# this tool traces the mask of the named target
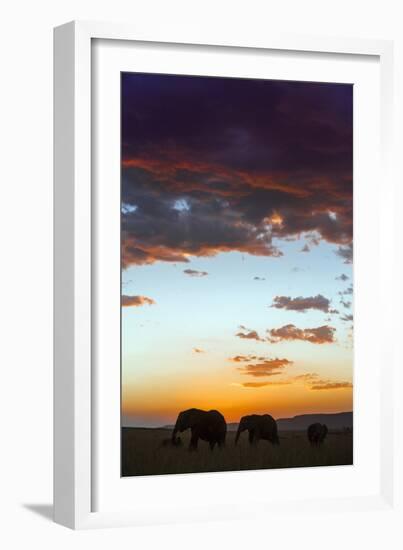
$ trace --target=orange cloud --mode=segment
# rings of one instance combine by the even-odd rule
[[[272,329],[267,331],[269,335],[267,340],[272,343],[277,343],[283,341],[301,340],[316,344],[332,343],[336,340],[334,338],[335,328],[328,325],[320,326],[322,327],[301,329],[292,324],[288,324],[278,329]]]
[[[213,257],[220,253],[235,251],[256,256],[279,257],[284,255],[279,249],[271,244],[271,236],[268,231],[266,239],[256,240],[255,235],[255,229],[249,224],[228,225],[222,227],[223,231],[229,230],[234,232],[234,237],[232,245],[220,243],[218,234],[214,243],[204,243],[200,241],[201,234],[194,238],[174,245],[168,244],[157,244],[153,242],[141,241],[131,235],[131,230],[123,231],[122,246],[122,267],[126,268],[132,265],[147,265],[155,263],[156,261],[189,263],[189,256],[206,257]],[[165,240],[166,236],[160,235],[161,243]]]
[[[148,297],[144,296],[132,296],[122,295],[122,297],[121,301],[122,307],[137,307],[145,305],[153,305],[157,303],[152,299]]]
[[[306,374],[297,375],[293,377],[292,376],[292,381],[299,381],[310,382],[315,380],[320,376],[316,373],[304,373]]]
[[[288,385],[292,383],[288,380],[283,380],[281,381],[277,381],[273,382],[269,381],[265,382],[249,382],[241,383],[242,386],[248,388],[258,388],[268,386],[279,386]]]
[[[273,359],[267,359],[259,363],[253,364],[249,364],[238,368],[238,370],[242,372],[242,374],[258,377],[271,376],[281,374],[285,367],[286,367],[292,364],[294,362],[284,358],[282,359],[277,358]]]
[[[216,194],[224,196],[228,195],[233,196],[237,189],[240,197],[247,191],[247,187],[277,191],[281,191],[300,198],[310,196],[310,190],[287,181],[288,174],[280,171],[272,174],[254,174],[247,171],[234,169],[218,164],[194,160],[178,159],[177,149],[174,156],[169,150],[165,152],[166,158],[149,158],[134,157],[123,159],[122,164],[124,168],[139,168],[151,172],[155,178],[159,179],[172,190],[205,191],[206,187],[203,182],[199,183],[186,181],[181,175],[185,172],[195,173],[209,177],[213,174],[215,178],[220,178],[232,182],[231,190],[218,190]],[[274,212],[269,221],[274,225],[281,225],[282,219],[280,213]],[[240,188],[246,188],[243,192]]]
[[[267,358],[263,357],[259,357],[255,355],[239,355],[229,358],[230,361],[237,362],[248,362],[256,360],[263,361]]]
[[[193,348],[193,352],[198,354],[202,353],[206,353],[205,352],[203,349],[199,348],[195,348],[197,347]]]
[[[337,382],[325,381],[319,380],[315,385],[311,386],[310,390],[328,390],[341,389],[352,388],[353,386],[351,382],[344,381],[342,382]]]

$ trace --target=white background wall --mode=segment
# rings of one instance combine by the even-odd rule
[[[272,29],[288,32],[393,38],[397,40],[399,90],[403,92],[403,16],[399,0],[337,0],[218,1],[138,0],[14,0],[3,4],[1,9],[0,54],[0,135],[1,143],[0,180],[1,292],[0,303],[1,340],[0,351],[0,546],[5,549],[24,548],[115,548],[196,548],[270,548],[273,532],[281,533],[282,546],[289,544],[300,548],[309,530],[310,548],[360,548],[362,531],[370,535],[374,548],[400,548],[399,542],[393,538],[386,522],[379,523],[376,516],[357,514],[353,517],[323,516],[315,520],[329,524],[329,537],[325,540],[315,540],[313,520],[306,516],[290,526],[285,518],[258,525],[252,522],[128,529],[114,529],[92,532],[72,532],[50,522],[52,492],[52,27],[73,19],[88,19],[132,22],[140,27],[145,21],[156,29],[186,25],[189,29],[234,27],[240,31],[251,26],[268,32]],[[399,104],[398,116],[401,128],[402,112]]]

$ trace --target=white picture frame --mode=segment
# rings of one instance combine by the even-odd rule
[[[181,34],[158,36],[131,26],[105,23],[72,22],[55,29],[55,150],[55,316],[54,419],[54,505],[55,521],[71,528],[84,528],[243,517],[270,513],[274,510],[297,514],[308,507],[312,514],[325,510],[332,512],[345,509],[361,511],[387,510],[393,514],[397,489],[394,472],[394,426],[393,373],[395,357],[392,348],[386,346],[386,326],[383,330],[381,347],[385,363],[379,373],[379,397],[380,401],[379,460],[380,477],[376,492],[355,494],[341,491],[336,498],[307,494],[305,498],[289,499],[280,503],[259,498],[254,509],[250,511],[250,502],[243,502],[241,497],[221,515],[217,507],[188,502],[178,515],[179,501],[157,507],[121,507],[113,501],[106,511],[95,511],[94,488],[99,473],[94,454],[99,448],[96,441],[96,406],[98,388],[94,379],[94,361],[95,354],[94,329],[97,293],[94,281],[96,226],[94,211],[97,207],[92,180],[94,138],[92,124],[92,84],[94,76],[93,49],[95,39],[158,44],[160,48],[173,43],[189,47],[224,49],[237,48],[247,52],[272,50],[310,55],[318,52],[335,56],[372,56],[377,58],[380,71],[380,159],[384,185],[379,196],[379,226],[374,235],[379,238],[382,265],[391,265],[395,251],[392,243],[385,238],[392,224],[390,213],[394,209],[392,124],[393,114],[393,43],[386,41],[304,36],[271,35],[266,37],[231,37],[228,31],[221,37],[211,36],[207,30],[199,37],[187,37],[185,29]],[[379,308],[377,312],[382,317],[389,309],[386,291],[394,284],[392,271],[381,268],[373,281],[380,285]],[[256,479],[260,472],[242,473]],[[225,475],[215,473],[215,482]],[[282,470],[281,476],[294,474]]]

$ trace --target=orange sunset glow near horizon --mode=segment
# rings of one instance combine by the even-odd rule
[[[174,423],[179,412],[189,408],[218,409],[229,422],[237,422],[242,415],[270,413],[276,419],[311,413],[332,413],[353,411],[353,274],[352,89],[351,85],[126,73],[122,74],[122,426],[157,427]]]

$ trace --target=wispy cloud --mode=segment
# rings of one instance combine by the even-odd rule
[[[323,380],[318,380],[315,384],[311,386],[311,390],[328,390],[345,389],[352,388],[353,386],[351,382],[344,381],[340,382],[335,382]]]
[[[237,362],[247,362],[254,361],[259,360],[257,361],[262,361],[266,359],[264,356],[248,355],[237,355],[229,358],[230,361]]]
[[[204,277],[208,275],[208,272],[191,269],[186,269],[182,272],[189,276],[194,277]]]
[[[351,243],[345,246],[339,246],[335,252],[335,253],[343,259],[345,264],[351,264],[353,260],[353,244]]]
[[[240,332],[236,333],[236,336],[242,339],[246,339],[260,341],[262,342],[265,341],[264,338],[261,338],[256,330],[249,329],[242,325],[239,326]]]
[[[139,295],[134,296],[122,295],[122,299],[121,302],[123,307],[139,307],[145,305],[153,305],[157,303],[152,299],[148,297]]]
[[[340,316],[340,319],[343,321],[348,322],[353,321],[353,316],[352,314],[348,314],[346,315]]]
[[[311,246],[318,246],[320,243],[321,239],[319,235],[311,234],[309,234],[306,236]]]
[[[270,386],[279,386],[290,385],[291,383],[290,381],[286,380],[282,380],[280,381],[274,381],[252,382],[248,382],[240,383],[239,385],[244,387],[247,388],[258,388]]]
[[[321,390],[330,390],[349,389],[353,387],[352,383],[348,381],[341,381],[327,380],[320,379],[318,373],[306,373],[282,379],[274,380],[275,381],[269,380],[248,382],[234,383],[231,385],[241,386],[247,388],[258,388],[270,386],[278,386],[289,385],[302,382],[310,390],[318,391]]]
[[[339,291],[338,293],[340,296],[351,295],[353,294],[353,285],[349,285],[349,287],[343,291]]]
[[[304,373],[304,374],[293,376],[290,380],[297,382],[301,381],[306,382],[311,382],[317,380],[319,376],[317,373]]]

